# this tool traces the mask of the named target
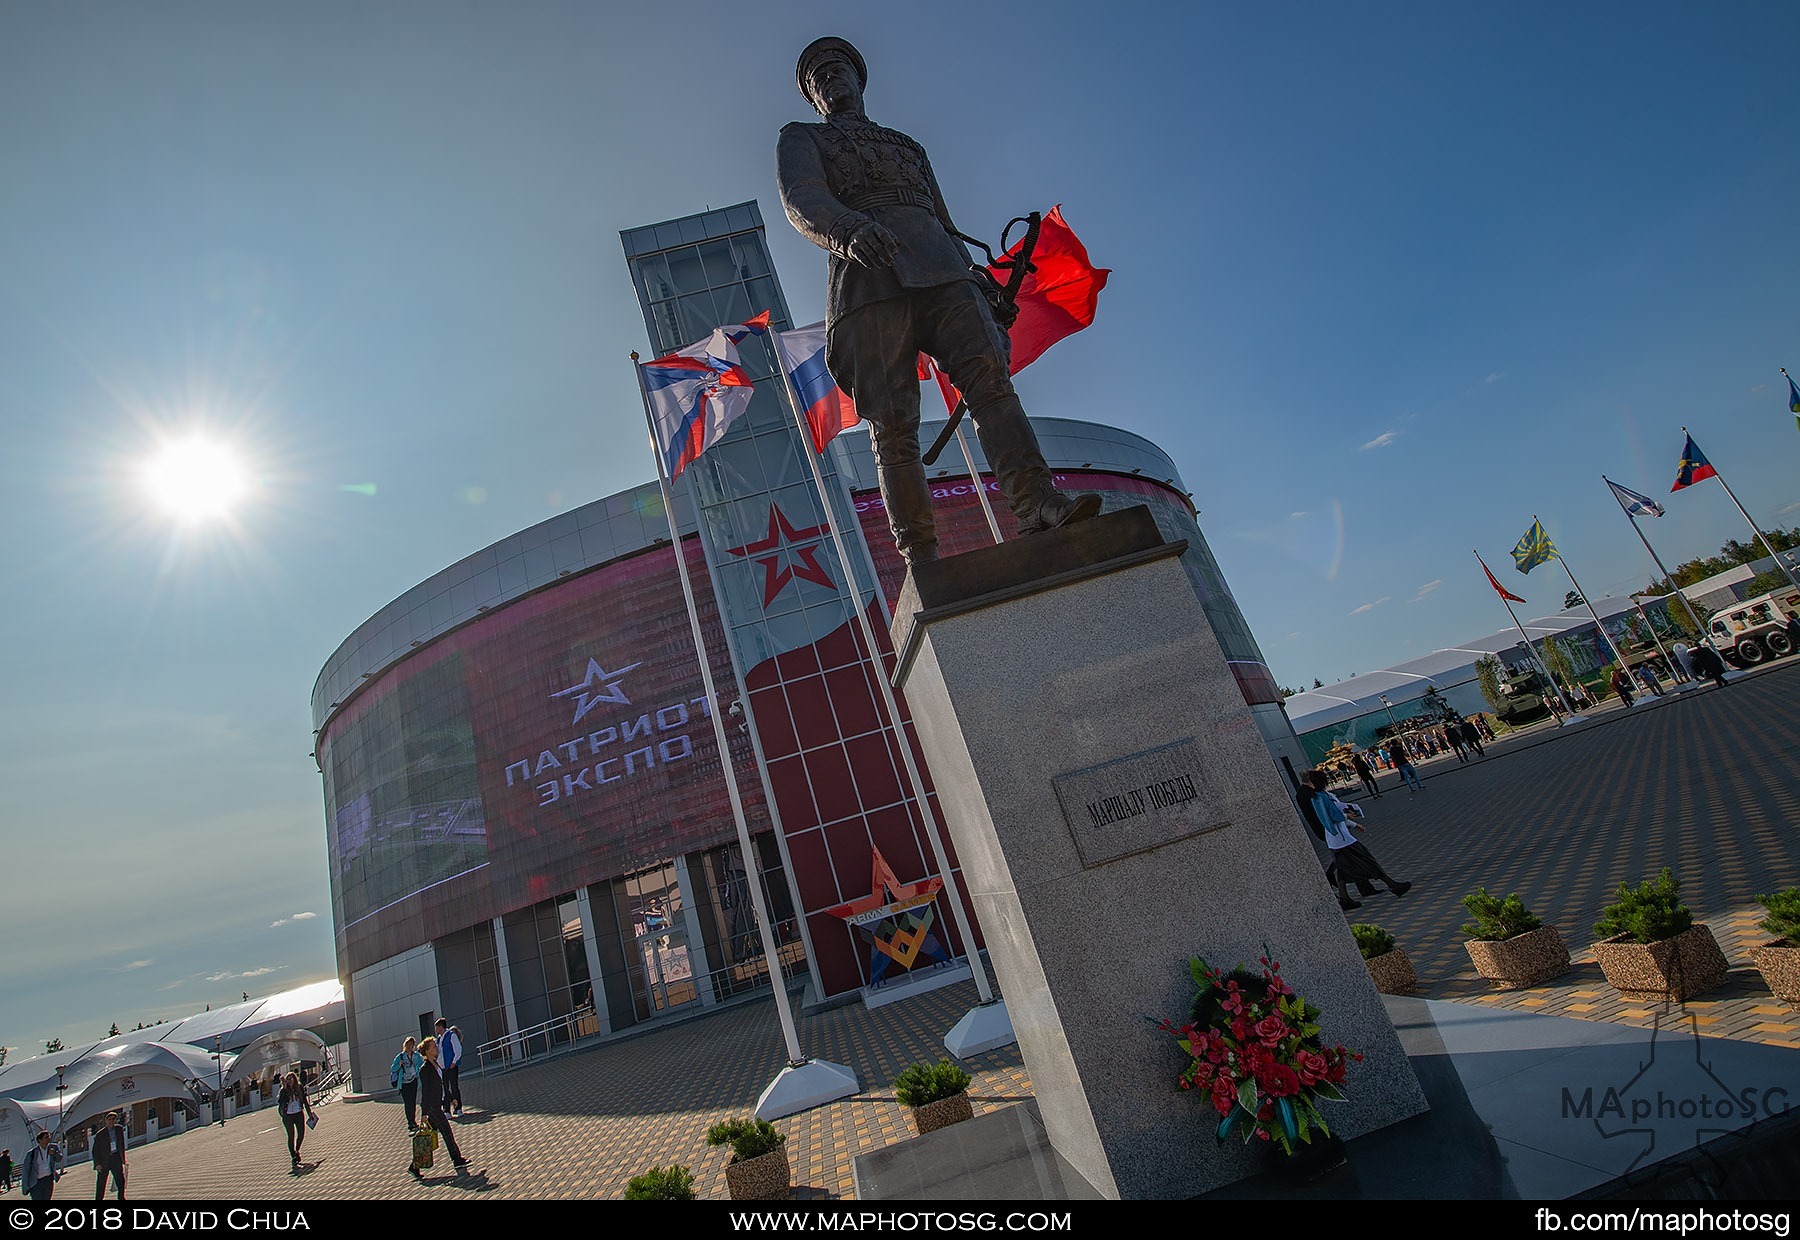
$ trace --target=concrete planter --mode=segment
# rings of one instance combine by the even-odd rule
[[[791,1170],[784,1145],[770,1152],[748,1160],[740,1161],[734,1157],[727,1165],[726,1174],[729,1194],[732,1200],[785,1200],[791,1195]]]
[[[1403,949],[1396,947],[1388,952],[1364,961],[1379,993],[1394,995],[1411,994],[1417,987],[1417,977],[1409,959]]]
[[[1774,996],[1792,1006],[1800,1007],[1800,947],[1791,946],[1784,940],[1776,940],[1751,949],[1749,955]]]
[[[1557,928],[1549,924],[1535,930],[1503,940],[1467,940],[1465,946],[1479,976],[1491,982],[1494,990],[1510,990],[1534,986],[1569,972],[1572,966],[1570,953]]]
[[[1708,926],[1698,922],[1676,937],[1648,944],[1639,943],[1623,935],[1594,943],[1594,953],[1608,983],[1626,997],[1680,1001],[1717,987],[1725,980],[1729,967]]]
[[[968,1094],[964,1092],[920,1106],[911,1108],[912,1119],[918,1134],[922,1136],[947,1126],[972,1118],[972,1107]]]

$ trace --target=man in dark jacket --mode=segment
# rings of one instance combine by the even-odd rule
[[[122,1125],[120,1112],[115,1110],[107,1113],[105,1125],[94,1138],[91,1145],[92,1159],[96,1174],[95,1200],[103,1200],[109,1174],[113,1181],[116,1199],[123,1201],[125,1194],[127,1167],[126,1163],[127,1135]]]

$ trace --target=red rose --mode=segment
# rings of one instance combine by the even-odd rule
[[[1301,1079],[1294,1069],[1284,1064],[1276,1063],[1271,1065],[1262,1084],[1267,1091],[1277,1097],[1290,1097],[1300,1093]]]
[[[1212,1102],[1218,1114],[1222,1117],[1230,1113],[1237,1100],[1237,1092],[1229,1078],[1222,1075],[1214,1079],[1212,1091]]]
[[[1290,1032],[1288,1024],[1277,1014],[1265,1017],[1255,1025],[1254,1030],[1257,1036],[1266,1047],[1274,1047]]]
[[[1299,1079],[1303,1085],[1311,1086],[1326,1078],[1329,1068],[1329,1064],[1323,1055],[1304,1049],[1297,1053]]]

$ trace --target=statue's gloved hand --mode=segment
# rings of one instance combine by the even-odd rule
[[[847,246],[849,257],[861,265],[873,269],[891,267],[894,263],[898,249],[898,241],[892,232],[874,220],[868,220],[858,225],[850,237]]]

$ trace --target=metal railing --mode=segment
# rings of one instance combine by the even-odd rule
[[[491,1072],[502,1072],[564,1052],[607,1035],[593,1006],[583,1006],[575,1011],[475,1046],[471,1075],[484,1076]],[[745,962],[676,981],[659,981],[655,989],[663,1001],[642,1024],[674,1011],[697,1010],[768,987],[770,974],[761,955]],[[785,982],[804,972],[806,963],[802,945],[796,942],[782,946],[782,975]],[[648,998],[648,990],[636,994],[640,1003]]]

